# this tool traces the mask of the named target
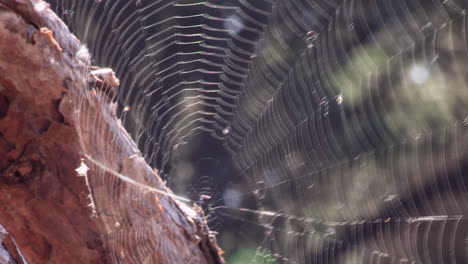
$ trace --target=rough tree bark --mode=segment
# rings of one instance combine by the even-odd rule
[[[62,22],[41,0],[0,0],[0,223],[17,243],[5,243],[2,236],[3,245],[18,263],[24,262],[14,246],[19,248],[27,263],[111,263],[119,253],[119,246],[106,242],[103,235],[105,215],[93,215],[89,204],[90,190],[85,177],[78,177],[76,170],[80,165],[84,148],[91,149],[85,152],[93,156],[93,132],[85,130],[79,131],[74,121],[71,103],[79,90],[83,93],[93,93],[86,87],[83,74],[89,66],[76,55],[81,45]],[[155,197],[159,203],[155,208],[160,212],[147,215],[157,219],[150,219],[164,228],[164,232],[152,234],[165,243],[163,248],[153,252],[154,256],[148,259],[148,263],[223,263],[221,252],[199,213],[166,195]],[[138,182],[169,192],[162,181],[142,159],[138,158],[113,161],[121,172],[131,171]],[[119,144],[108,142],[112,146],[134,145],[114,116],[102,112],[109,108],[95,106],[103,101],[93,101],[91,95],[89,100],[80,103],[88,105],[86,114],[105,119],[108,128],[112,130],[113,138],[103,136],[100,140],[117,140]],[[122,152],[119,158],[132,155],[124,148],[113,147],[112,152]],[[97,166],[89,166],[88,177],[96,177]],[[134,212],[127,210],[123,222],[132,221]],[[121,188],[122,203],[130,189]],[[119,262],[132,263],[122,253]]]

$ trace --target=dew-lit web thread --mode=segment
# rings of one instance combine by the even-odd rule
[[[74,119],[81,144],[84,158],[83,162],[90,169],[86,176],[91,192],[91,196],[96,216],[102,223],[100,233],[113,263],[142,263],[146,261],[151,261],[155,250],[161,247],[161,241],[150,234],[163,232],[164,227],[150,219],[143,219],[140,215],[151,216],[157,218],[157,214],[155,198],[161,196],[137,185],[129,184],[102,167],[110,168],[114,171],[130,176],[137,181],[143,181],[135,177],[130,170],[120,171],[123,165],[118,162],[126,162],[130,159],[139,159],[136,145],[125,145],[126,140],[122,140],[119,135],[113,133],[118,129],[109,121],[113,111],[109,99],[104,92],[99,91],[96,87],[90,87],[91,91],[87,89],[74,91],[73,97],[76,102],[74,106]],[[104,116],[98,115],[100,107]]]
[[[168,246],[167,235],[169,227],[164,224],[170,221],[180,221],[171,212],[164,212],[163,208],[170,202],[168,197],[180,200],[188,201],[165,190],[152,187],[159,185],[151,168],[141,169],[147,166],[136,145],[130,140],[130,136],[122,132],[121,125],[113,121],[115,116],[114,107],[110,95],[111,87],[84,86],[85,88],[71,91],[73,100],[74,121],[80,142],[83,155],[83,163],[90,169],[87,173],[86,179],[91,191],[90,198],[96,216],[102,223],[100,233],[109,256],[113,263],[156,263],[161,255],[174,256],[174,262],[179,262],[174,247]],[[85,71],[83,78],[87,76]]]
[[[263,211],[294,216],[298,223],[271,223],[263,216],[254,224],[270,229],[259,251],[285,262],[300,263],[366,262],[370,263],[401,262],[403,258],[422,263],[452,263],[450,253],[430,241],[453,241],[448,248],[455,252],[463,250],[466,231],[466,210],[462,163],[466,147],[464,122],[466,97],[463,65],[466,61],[464,5],[454,1],[435,1],[430,4],[414,1],[368,1],[364,12],[360,1],[277,1],[267,27],[249,65],[248,75],[237,88],[242,89],[233,109],[210,107],[187,119],[170,118],[181,111],[167,108],[178,104],[170,97],[189,89],[169,86],[163,82],[170,76],[158,63],[172,54],[153,47],[155,33],[146,28],[160,21],[155,14],[176,12],[188,7],[180,2],[140,2],[139,14],[153,14],[156,22],[143,18],[134,30],[128,30],[133,19],[113,18],[116,25],[115,40],[99,41],[93,52],[113,66],[132,92],[118,100],[133,107],[128,122],[140,122],[135,130],[146,157],[160,165],[168,162],[171,150],[180,143],[174,140],[197,130],[212,132],[218,137],[228,127],[226,145],[231,151],[246,179],[258,184],[258,196],[264,203]],[[456,100],[433,95],[438,91],[418,88],[408,79],[407,69],[419,55],[432,68],[431,72],[447,75],[446,79],[430,81],[437,85],[457,94]],[[329,235],[319,228],[311,228],[301,217],[320,219],[325,222],[341,220],[351,229],[341,232],[333,242],[326,239]],[[118,47],[142,39],[146,40],[147,62],[140,56],[116,57],[111,55],[109,45]],[[461,220],[440,221],[430,220],[427,227],[413,226],[403,227],[393,218],[432,217],[438,214]],[[84,15],[88,7],[107,5],[120,5],[120,9],[135,8],[130,1],[92,3],[88,1],[74,2]],[[224,80],[219,99],[236,98],[239,92]],[[364,225],[358,225],[352,221],[370,221],[379,220],[378,228],[387,230],[386,237]],[[445,115],[428,118],[421,107],[429,104]],[[223,75],[204,64],[193,64],[194,69],[214,75]],[[413,239],[411,247],[396,247],[404,242],[398,229],[408,229],[404,234]],[[313,236],[288,234],[287,232],[302,229],[316,232]],[[442,235],[412,236],[419,228],[422,235],[440,229]],[[182,27],[167,34],[183,38]],[[149,107],[147,99],[153,95],[160,103]],[[370,26],[374,31],[370,40],[363,37]],[[310,44],[308,31],[318,35]],[[401,86],[397,79],[405,75],[405,85]],[[187,55],[176,62],[190,62]],[[179,85],[193,86],[195,82],[184,83],[180,80]],[[131,74],[141,74],[133,83]],[[168,6],[157,13],[157,5]],[[371,181],[369,188],[358,184]],[[209,99],[202,98],[203,105],[208,106]],[[102,38],[113,39],[108,34],[101,34]],[[194,91],[200,92],[203,88],[196,87]],[[145,28],[132,37],[132,33]],[[349,100],[357,100],[353,106]]]
[[[417,141],[419,137],[426,138],[426,144],[442,144],[444,150],[448,141],[464,140],[463,133],[466,129],[462,127],[466,112],[454,112],[455,116],[450,116],[445,120],[436,119],[437,123],[429,127],[425,116],[414,118],[419,113],[416,109],[412,109],[401,102],[394,103],[410,109],[406,110],[407,118],[417,123],[409,127],[417,131],[397,131],[393,124],[387,124],[387,128],[379,124],[385,116],[376,119],[377,114],[386,114],[387,109],[379,109],[372,105],[382,98],[371,98],[366,103],[350,109],[341,105],[351,96],[339,88],[356,89],[360,92],[366,88],[370,90],[366,85],[376,85],[377,73],[384,72],[391,72],[391,65],[405,65],[409,59],[402,58],[421,47],[414,47],[422,42],[423,52],[426,44],[430,47],[435,45],[438,37],[450,34],[454,27],[459,29],[464,28],[464,13],[457,9],[453,17],[448,16],[438,25],[431,18],[415,28],[427,28],[429,20],[434,25],[433,31],[426,36],[415,40],[415,45],[391,51],[397,47],[391,46],[377,52],[385,52],[393,57],[391,63],[389,59],[385,59],[382,67],[369,60],[360,62],[369,64],[374,63],[361,73],[351,68],[359,69],[359,65],[341,66],[346,63],[351,52],[340,50],[340,39],[347,35],[340,31],[341,36],[333,36],[334,32],[347,27],[351,32],[367,21],[358,21],[350,24],[339,20],[337,14],[334,21],[327,26],[329,33],[320,30],[316,31],[319,35],[311,50],[305,52],[289,67],[293,68],[282,76],[287,76],[278,90],[271,93],[271,99],[264,101],[265,107],[260,107],[256,120],[248,119],[253,110],[242,106],[239,112],[245,110],[245,116],[238,115],[238,120],[233,120],[232,124],[236,121],[250,128],[232,135],[229,143],[241,167],[248,178],[253,179],[265,186],[258,189],[269,193],[269,199],[273,200],[276,209],[288,213],[300,212],[303,216],[312,214],[324,219],[342,218],[351,220],[372,219],[378,211],[378,206],[368,211],[365,207],[360,209],[362,201],[350,199],[348,203],[358,208],[350,208],[348,212],[340,208],[333,208],[332,201],[336,202],[340,206],[347,206],[341,202],[346,196],[342,198],[338,195],[330,197],[326,194],[315,195],[320,197],[311,197],[306,191],[314,187],[322,191],[324,185],[319,183],[304,184],[308,180],[318,180],[307,176],[314,176],[314,171],[321,171],[324,175],[349,184],[340,186],[336,191],[341,190],[352,189],[353,185],[358,186],[360,182],[358,177],[353,177],[353,173],[348,170],[344,170],[340,174],[336,175],[329,171],[345,160],[354,165],[358,165],[360,161],[359,156],[363,154],[367,156],[380,158],[386,161],[386,156],[398,155],[406,150],[402,150]],[[394,191],[398,195],[388,194],[393,199],[400,199],[399,195],[405,194],[405,189],[416,192],[417,196],[425,196],[424,192],[419,195],[417,190],[422,183],[428,185],[441,182],[449,188],[452,185],[446,175],[435,176],[444,170],[448,162],[444,152],[436,158],[432,158],[432,151],[429,147],[429,154],[423,154],[416,147],[414,158],[418,161],[417,165],[404,163],[406,171],[412,165],[417,167],[412,171],[406,172],[406,177],[410,178],[414,175],[422,178],[420,170],[424,169],[428,179],[392,179],[394,181],[403,180],[416,182],[402,187],[391,184],[374,187],[374,192],[383,194],[393,187]],[[388,215],[402,214],[408,217],[412,215],[430,215],[445,214],[464,215],[466,208],[457,203],[455,196],[449,192],[449,201],[441,201],[442,210],[436,210],[430,205],[439,201],[426,201],[422,209],[407,206]],[[446,53],[441,55],[432,50],[423,55],[423,59],[434,68],[439,67],[437,60],[454,60],[455,56],[451,52],[452,47],[438,47]],[[419,168],[419,159],[429,159],[423,155],[428,155],[432,161],[441,163],[439,170],[435,170],[432,166],[428,168]],[[403,91],[404,95],[397,98],[415,102],[427,99],[418,97],[420,91],[414,92]],[[454,260],[449,258],[444,259],[431,256],[423,256],[406,254],[415,261],[424,263],[433,258],[433,261]],[[459,185],[455,187],[461,195],[466,194],[466,190],[463,184],[463,174],[457,174],[455,179]],[[279,254],[283,260],[301,262],[301,258],[294,258],[286,257],[295,255],[286,248],[284,254]],[[460,78],[461,69],[455,63],[455,73],[461,87],[465,87],[463,82]],[[315,97],[306,93],[311,91],[302,85],[306,83],[313,84],[316,88],[312,92],[317,93]],[[446,139],[446,134],[453,136],[449,131],[459,129],[462,136]],[[348,140],[353,137],[362,139],[362,146],[351,146],[350,143],[356,144],[356,140]],[[251,98],[250,90],[246,88],[245,93],[246,100],[239,99],[239,102],[245,102]],[[332,119],[343,121],[340,126],[330,123]],[[461,101],[466,98],[466,92],[458,90],[457,96],[465,96]],[[308,80],[303,82],[304,75],[307,71],[311,73]],[[351,72],[355,76],[341,76],[345,72]],[[449,154],[454,155],[454,147],[452,142]],[[312,206],[302,206],[302,202],[315,204]],[[344,5],[340,10],[354,10]],[[404,3],[392,2],[385,5],[398,5]],[[461,54],[463,58],[456,58],[463,62],[467,54]],[[357,47],[362,49],[361,56],[366,55],[365,48]],[[286,10],[286,5],[292,2],[274,10]],[[292,250],[296,249],[293,242],[285,246],[292,246]],[[355,110],[360,110],[362,116],[356,115]],[[358,173],[368,169],[356,168]],[[432,186],[437,191],[434,195],[439,196],[437,186]],[[321,84],[314,83],[314,78],[316,81],[323,80]],[[363,168],[376,165],[370,165],[362,164]],[[388,176],[398,177],[397,173]],[[424,200],[428,197],[416,197]],[[367,198],[373,198],[365,195],[360,196]],[[360,133],[358,129],[369,134]],[[395,155],[395,144],[398,150]],[[452,107],[460,107],[459,103]],[[407,38],[415,37],[408,34]],[[424,38],[429,38],[425,44]],[[231,131],[236,131],[232,125]],[[288,201],[282,201],[285,196]],[[300,206],[296,201],[302,201]],[[275,241],[285,241],[277,238]],[[258,76],[251,76],[254,80]],[[263,92],[256,89],[259,94]],[[391,155],[387,153],[390,148]],[[455,6],[452,2],[451,9]],[[376,131],[382,128],[386,130]],[[373,113],[374,117],[368,114]],[[272,185],[277,187],[267,187]],[[445,208],[451,206],[455,208]]]
[[[270,4],[266,1],[258,1],[251,3],[243,1],[230,1],[224,6],[203,2],[187,4],[163,1],[147,1],[141,3],[141,22],[146,33],[152,36],[145,40],[148,48],[148,59],[155,64],[154,70],[158,77],[158,86],[151,91],[156,95],[152,101],[154,105],[148,118],[150,126],[145,128],[150,133],[145,133],[146,141],[144,153],[149,153],[154,156],[146,156],[151,161],[160,161],[158,167],[166,171],[166,164],[170,163],[172,153],[181,145],[186,143],[185,135],[204,131],[210,133],[215,137],[219,138],[225,126],[225,117],[230,115],[229,111],[233,106],[233,101],[241,84],[240,79],[246,77],[247,66],[253,57],[254,42],[246,40],[244,35],[228,28],[238,21],[243,21],[243,29],[255,39],[259,38],[267,17]],[[213,214],[206,218],[212,229],[217,230],[220,223]],[[203,186],[198,195],[203,195]],[[254,8],[248,12],[246,8]],[[198,21],[193,25],[193,20]]]
[[[265,5],[266,1],[259,1],[252,3],[245,1],[229,1],[227,5],[219,5],[208,2],[189,3],[160,1],[142,1],[141,6],[142,24],[149,37],[146,41],[149,52],[148,58],[155,63],[155,70],[158,76],[158,87],[152,91],[155,95],[157,107],[152,109],[150,120],[150,132],[145,135],[149,137],[150,145],[156,147],[149,152],[162,157],[155,157],[164,169],[171,156],[171,152],[181,144],[185,135],[195,133],[199,130],[220,136],[225,126],[225,117],[230,115],[230,109],[241,84],[240,80],[246,76],[247,66],[253,54],[254,43],[229,27],[238,23],[243,23],[243,29],[255,39],[259,37],[268,12],[255,7],[260,4]],[[195,20],[199,24],[186,24]],[[248,14],[243,10],[253,8]]]
[[[164,225],[170,221],[181,221],[171,213],[162,213],[161,204],[169,203],[167,197],[176,197],[166,191],[152,188],[156,180],[152,172],[137,176],[134,172],[143,167],[144,163],[136,144],[131,143],[127,134],[117,133],[120,129],[120,124],[112,121],[115,116],[111,87],[100,87],[83,85],[82,89],[76,89],[72,91],[74,119],[81,145],[84,158],[83,163],[90,168],[87,178],[96,215],[102,224],[100,233],[110,257],[113,263],[157,263],[160,255],[174,256],[173,263],[181,263],[177,253],[167,242],[167,229],[172,228]],[[124,20],[119,26],[128,28],[112,31],[113,26],[102,16],[94,17],[93,14],[107,13],[112,17],[113,12],[120,11],[119,7],[108,2],[106,6],[96,5],[93,1],[67,2],[57,3],[57,10],[71,8],[72,15],[68,22],[79,38],[87,42],[102,66],[112,65],[117,72],[123,86],[132,80],[136,81],[127,87],[131,89],[139,86],[141,81],[131,76],[141,74],[134,68],[149,65],[143,56],[138,55],[137,51],[129,49],[121,35],[134,34]],[[114,48],[126,49],[121,58],[107,53]],[[82,73],[83,80],[88,80],[89,70]],[[134,161],[140,165],[134,165],[135,169],[128,165]],[[95,23],[89,20],[95,19],[102,21]],[[117,24],[118,14],[113,22]],[[161,223],[155,221],[160,218]],[[104,58],[110,58],[107,62]]]
[[[134,83],[137,82],[142,82],[138,75],[142,76],[144,81],[149,76],[153,76],[159,74],[152,71],[144,72],[137,72],[130,85],[125,85],[127,78],[132,72],[127,69],[139,66],[144,67],[145,71],[149,67],[154,67],[154,62],[144,60],[147,59],[139,54],[133,56],[140,60],[134,61],[129,61],[127,56],[121,57],[115,63],[116,56],[109,56],[109,51],[118,47],[126,49],[125,44],[122,40],[128,32],[128,26],[124,26],[128,19],[121,23],[117,29],[112,24],[110,32],[107,26],[107,20],[102,18],[107,16],[100,15],[98,20],[92,15],[97,14],[106,14],[112,17],[113,13],[118,9],[117,4],[113,5],[106,1],[106,5],[95,5],[90,1],[79,2],[73,1],[70,3],[62,3],[62,15],[69,16],[68,22],[77,35],[88,44],[93,52],[94,58],[99,61],[98,65],[112,65],[121,79],[122,84],[121,87],[130,87],[129,96],[134,96],[137,103],[132,103],[131,99],[125,98],[123,105],[131,105],[133,114],[131,121],[136,122],[135,135],[138,141],[142,131],[148,128],[139,124],[148,120],[140,116],[149,113],[145,109],[140,111],[138,107],[147,106],[139,97],[145,90],[140,87],[148,87],[153,88],[152,83],[148,84]],[[95,136],[87,138],[95,144],[87,144],[91,146],[96,146],[96,149],[108,149],[107,153],[104,154],[84,149],[84,157],[93,156],[84,162],[91,167],[95,175],[91,176],[90,185],[93,192],[93,197],[95,201],[99,217],[108,218],[105,234],[106,239],[112,243],[114,239],[116,244],[123,244],[111,247],[117,251],[112,253],[113,260],[117,262],[124,259],[139,262],[144,259],[141,255],[130,252],[131,248],[125,246],[125,241],[132,247],[141,248],[138,243],[128,242],[127,235],[123,233],[133,229],[122,225],[122,219],[128,216],[122,216],[124,208],[130,208],[133,206],[118,206],[119,202],[115,203],[114,206],[108,205],[106,199],[115,192],[120,192],[111,186],[115,185],[119,186],[123,184],[118,180],[109,176],[114,175],[118,175],[119,169],[117,164],[112,164],[113,159],[112,155],[121,152],[112,150],[112,146],[102,146],[103,141],[99,137],[114,137],[102,119],[88,115],[81,116],[81,112],[86,112],[86,106],[80,105],[79,104],[86,104],[88,100],[95,102],[94,107],[100,107],[97,102],[102,103],[107,99],[98,92],[86,93],[80,96],[87,98],[79,103],[76,112],[77,113],[76,122],[80,124],[80,135],[89,132]],[[129,150],[123,153],[131,157],[134,157],[136,150],[135,146],[130,146]],[[104,113],[112,113],[110,102],[104,102],[104,106],[109,108]],[[157,234],[161,232],[150,232],[144,231],[145,235],[152,234]],[[98,48],[92,44],[104,42]],[[124,73],[118,74],[123,67],[126,71]],[[95,100],[96,98],[88,98],[95,96],[103,100]],[[149,247],[156,248],[158,246],[149,245],[144,244]],[[136,88],[136,94],[132,92],[132,88]],[[134,225],[134,219],[132,219],[130,224]],[[114,34],[120,38],[112,38]],[[151,93],[154,93],[154,89],[149,89]],[[95,23],[91,20],[96,20],[100,22]],[[116,171],[116,173],[109,173],[109,171]],[[127,55],[128,51],[125,50],[124,54]],[[107,204],[102,205],[100,201]],[[125,8],[133,5],[129,4]],[[132,42],[137,42],[134,38]],[[118,145],[114,146],[118,150]],[[109,191],[105,188],[109,186]],[[118,14],[116,19],[120,18]],[[117,198],[110,197],[113,200]],[[83,131],[87,129],[91,131]],[[104,191],[100,191],[101,187]],[[127,196],[124,200],[128,200]],[[121,249],[117,249],[120,245]]]
[[[205,2],[190,4],[164,1],[138,2],[138,15],[122,18],[116,13],[136,7],[131,3],[122,4],[103,1],[92,6],[81,4],[81,6],[93,9],[86,14],[105,14],[109,17],[116,16],[111,30],[106,29],[107,24],[103,22],[103,16],[94,19],[98,28],[93,31],[86,31],[78,22],[78,35],[89,42],[95,58],[102,64],[114,65],[123,59],[108,55],[110,50],[120,49],[128,54],[129,43],[133,43],[131,47],[140,46],[140,53],[132,55],[139,62],[123,63],[121,67],[115,67],[119,76],[134,81],[120,85],[127,88],[120,93],[119,103],[131,106],[129,114],[123,116],[123,122],[135,128],[130,130],[144,150],[143,152],[152,163],[165,163],[168,159],[167,151],[181,143],[174,140],[180,132],[175,132],[180,126],[182,131],[205,130],[214,131],[208,126],[214,126],[218,132],[224,128],[224,116],[228,115],[240,83],[240,79],[244,77],[247,65],[253,56],[254,42],[248,41],[245,37],[228,30],[219,28],[220,23],[232,24],[237,19],[243,21],[243,29],[257,39],[260,34],[269,11],[259,8],[268,9],[268,1],[259,1],[252,3],[241,1],[231,1],[229,6],[221,6]],[[184,114],[175,111],[183,104],[174,101],[182,96],[192,101],[191,105],[200,105],[195,113],[183,119],[178,117]],[[196,52],[188,53],[168,54],[167,49],[190,44],[198,45]],[[200,17],[200,25],[184,25],[184,20]],[[127,68],[143,67],[143,70],[130,74]],[[223,32],[224,38],[210,36],[210,32]],[[186,34],[183,30],[198,28],[197,34]],[[186,77],[175,84],[167,78]],[[188,81],[187,73],[202,78]],[[223,19],[219,10],[227,12],[230,19]],[[203,56],[201,60],[190,60],[190,55]],[[163,64],[175,56],[180,61]],[[204,75],[211,76],[215,81],[206,81]],[[176,120],[175,125],[169,125],[168,119]],[[67,5],[75,7],[79,5],[74,1]],[[98,48],[92,46],[96,43],[105,43]],[[185,16],[172,15],[178,13],[188,12]],[[239,47],[236,41],[249,48]],[[198,38],[193,41],[184,41],[191,38]],[[157,104],[149,106],[148,101]],[[135,26],[136,21],[143,25]],[[180,125],[184,122],[192,125]],[[161,162],[163,155],[165,162]],[[212,27],[217,23],[218,27]]]

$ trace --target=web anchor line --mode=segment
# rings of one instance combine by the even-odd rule
[[[193,202],[190,199],[177,195],[158,189],[136,181],[128,177],[109,168],[103,164],[101,162],[97,161],[88,155],[86,154],[82,154],[86,159],[101,169],[108,173],[113,175],[121,180],[147,191],[156,193],[173,198],[182,202],[189,203]]]

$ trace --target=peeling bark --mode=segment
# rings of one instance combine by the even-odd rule
[[[99,177],[116,179],[115,171],[132,174],[132,180],[170,194],[164,183],[145,162],[134,148],[125,146],[136,146],[117,120],[111,100],[102,100],[103,96],[112,97],[114,92],[104,87],[118,85],[118,81],[108,77],[109,71],[94,71],[93,75],[87,75],[92,67],[79,56],[80,43],[44,2],[37,0],[0,0],[0,222],[14,239],[28,263],[108,263],[113,262],[134,263],[123,254],[123,245],[105,238],[118,231],[114,223],[120,223],[129,229],[142,226],[141,218],[151,217],[146,230],[158,230],[164,226],[164,232],[147,234],[160,240],[163,247],[155,248],[146,259],[149,263],[223,263],[220,250],[200,214],[168,195],[151,193],[142,194],[140,199],[133,204],[127,199],[140,190],[133,185],[118,189],[118,197],[113,198],[112,205],[122,208],[118,215],[110,215],[106,211],[110,205],[103,203],[102,196],[114,191],[112,186],[103,186],[104,192],[92,189],[102,183]],[[110,133],[97,133],[92,130],[97,124],[77,127],[83,121],[75,117],[73,102],[79,94],[85,94],[81,102],[88,115],[105,122],[99,126]],[[107,164],[112,171],[107,171],[90,159],[106,154],[96,146],[97,139],[100,145],[110,147],[106,150],[120,158]],[[84,177],[78,177],[76,170],[83,161],[90,169]],[[91,196],[96,204],[96,213],[89,205]],[[97,89],[89,89],[87,83],[91,80]],[[141,245],[135,240],[135,250]],[[131,207],[142,207],[138,212]],[[23,260],[15,259],[19,264]]]

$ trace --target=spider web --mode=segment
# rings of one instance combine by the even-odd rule
[[[230,263],[407,263],[465,263],[467,258],[467,213],[466,164],[468,144],[467,117],[468,92],[466,83],[468,55],[466,35],[466,0],[344,0],[303,0],[157,1],[151,0],[127,1],[51,0],[53,8],[90,50],[96,65],[112,67],[121,81],[115,100],[122,123],[137,144],[132,146],[100,146],[96,139],[97,148],[108,149],[90,157],[101,169],[114,168],[112,149],[127,149],[129,155],[141,153],[148,163],[158,170],[177,195],[196,201],[205,209],[210,226],[219,232],[218,239]],[[137,229],[110,223],[106,235],[125,246],[122,253],[139,264],[161,243],[141,231],[161,232],[157,225],[147,229],[145,220],[134,216]],[[122,172],[90,181],[97,207],[117,214],[129,204],[117,197],[120,186],[131,181],[130,173]],[[85,115],[78,118],[83,132],[107,137],[109,132],[100,118]],[[138,206],[140,185],[130,198],[132,206]],[[129,262],[123,258],[115,257],[116,262]],[[77,101],[77,111],[84,110]],[[141,252],[130,252],[139,246]]]

